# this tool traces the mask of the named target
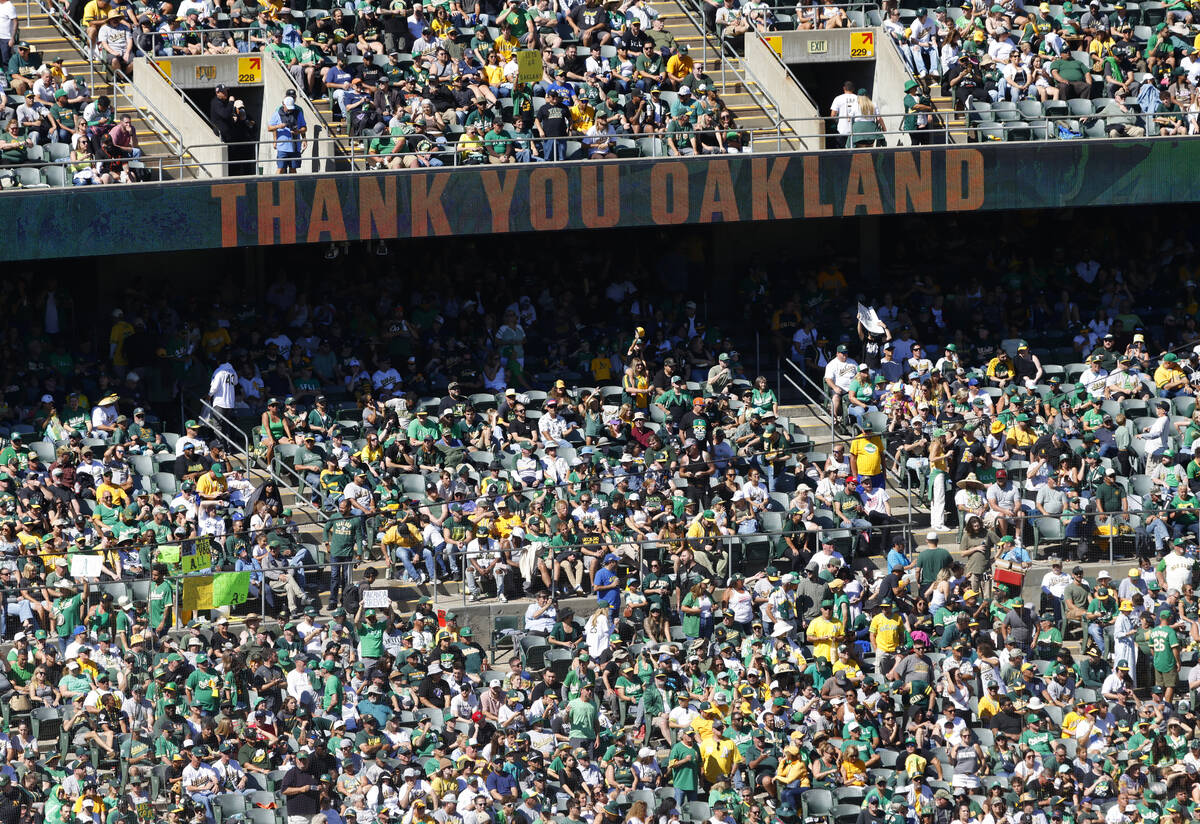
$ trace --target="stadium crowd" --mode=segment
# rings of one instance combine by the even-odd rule
[[[1057,116],[1051,137],[1079,138],[1092,121],[1104,125],[1099,136],[1140,137],[1146,134],[1183,135],[1200,133],[1197,83],[1200,78],[1200,37],[1191,10],[1173,5],[1088,2],[1017,6],[966,0],[957,8],[942,6],[917,8],[913,17],[895,4],[887,5],[882,27],[899,47],[914,78],[906,90],[904,128],[916,143],[928,142],[941,125],[929,98],[935,87],[952,100],[954,110],[970,112],[970,122],[977,122],[971,104],[1019,104],[1011,119],[1028,121]],[[1097,105],[1067,105],[1075,99],[1094,100]],[[1041,106],[1021,106],[1024,100]]]
[[[1200,812],[1200,733],[1188,674],[1200,636],[1200,603],[1194,591],[1195,525],[1182,520],[1196,475],[1163,459],[1199,425],[1170,420],[1134,434],[1124,420],[1133,404],[1184,403],[1193,392],[1196,299],[1188,247],[1166,239],[1157,250],[1163,274],[1134,276],[1124,259],[1039,260],[1045,280],[1032,292],[922,275],[908,292],[870,297],[882,325],[856,326],[847,276],[832,259],[796,286],[753,267],[734,287],[741,300],[706,306],[686,247],[666,252],[650,274],[577,283],[501,277],[466,249],[438,283],[347,278],[336,300],[279,277],[256,307],[221,297],[177,306],[145,289],[106,311],[103,349],[75,337],[96,314],[55,282],[16,278],[0,287],[10,319],[0,483],[0,582],[7,653],[0,818],[13,821],[176,822],[479,824],[799,823],[810,817],[865,824],[1193,821]],[[1027,490],[1047,512],[1059,486],[1072,505],[1146,534],[1138,557],[1114,576],[1052,564],[1034,600],[991,576],[997,558],[1017,572],[1029,569],[1032,514],[1017,509]],[[729,330],[757,329],[819,381],[828,374],[835,411],[866,426],[820,454],[784,417],[767,381],[749,372]],[[250,602],[212,621],[180,613],[180,578],[159,559],[160,544],[212,539],[217,568],[251,572]],[[493,626],[409,595],[368,609],[382,554],[396,578],[462,580],[470,598],[529,598]],[[310,499],[289,511],[276,484],[251,482],[195,398],[253,432],[255,459],[295,470]],[[889,515],[885,481],[909,471],[929,480],[935,526],[911,544],[913,524]],[[1163,537],[1121,485],[1145,460],[1172,497]],[[1176,309],[1144,305],[1167,282],[1186,296]],[[72,576],[74,554],[100,554],[98,577]],[[166,432],[178,395],[189,412],[178,436]],[[936,518],[952,479],[963,504]],[[949,521],[960,509],[966,527],[956,551]],[[1054,368],[1077,360],[1087,371],[1069,381]]]

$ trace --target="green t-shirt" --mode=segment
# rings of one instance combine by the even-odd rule
[[[1147,637],[1153,656],[1153,666],[1157,672],[1169,672],[1177,667],[1177,663],[1173,648],[1179,646],[1179,639],[1174,629],[1169,626],[1157,626],[1147,632]]]
[[[151,583],[148,599],[149,603],[149,622],[151,628],[156,628],[161,624],[167,612],[173,605],[173,587],[169,581],[165,580],[157,584]]]
[[[352,556],[357,543],[363,539],[363,528],[359,518],[346,518],[327,522],[324,531],[324,540],[329,543],[331,557],[342,559]]]
[[[700,757],[698,750],[680,741],[674,745],[669,754],[668,762],[682,762],[676,764],[671,777],[673,787],[686,791],[694,791],[698,789],[698,778]]]
[[[206,672],[198,668],[187,677],[185,683],[186,687],[192,692],[192,697],[196,704],[209,711],[214,711],[219,707],[220,689],[220,680],[217,672]]]
[[[55,617],[55,628],[60,638],[69,638],[75,627],[81,623],[82,596],[79,592],[69,597],[56,599],[53,603],[53,613]]]
[[[511,139],[506,133],[502,131],[498,132],[494,129],[490,129],[484,136],[484,145],[496,154],[502,156],[507,153]]]
[[[597,730],[598,711],[596,705],[577,697],[568,704],[567,711],[570,727],[569,738],[582,738],[592,740],[596,738]]]
[[[383,622],[376,620],[373,626],[365,620],[357,626],[357,633],[359,640],[359,654],[365,658],[377,658],[381,656],[383,651],[383,642],[384,626]]]
[[[1052,61],[1049,68],[1051,72],[1057,71],[1064,80],[1068,82],[1082,82],[1087,72],[1086,68],[1076,60],[1068,58]]]

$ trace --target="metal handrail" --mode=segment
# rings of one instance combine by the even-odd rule
[[[218,437],[224,440],[235,455],[240,449],[243,462],[249,467],[256,463],[273,479],[280,488],[288,490],[294,495],[298,506],[302,505],[312,510],[316,514],[315,523],[325,520],[329,517],[320,509],[312,505],[308,498],[309,492],[303,478],[293,469],[281,461],[274,461],[271,467],[260,461],[255,462],[252,456],[253,441],[249,435],[227,416],[201,397],[199,401],[205,416],[220,422],[221,426],[210,427]],[[240,443],[229,432],[225,431],[226,426],[241,437]],[[277,469],[294,479],[295,483],[289,482]]]
[[[145,100],[143,105],[137,104],[127,90],[132,87],[132,80],[121,71],[114,76],[114,93],[118,82],[125,84],[126,91],[122,93],[128,100],[133,109],[139,113],[143,122],[155,132],[167,147],[172,149],[180,158],[187,152],[182,133],[176,134],[171,123],[149,100]],[[71,17],[48,7],[46,0],[35,0],[42,13],[59,32],[88,63],[89,75],[89,88],[93,93],[96,89],[95,78],[95,63],[86,31]],[[147,111],[151,114],[153,118],[144,116]],[[188,100],[189,104],[195,109],[195,104]],[[27,2],[27,13],[30,6]]]
[[[721,82],[723,91],[729,87],[726,72],[729,57],[739,58],[732,45],[719,36],[715,36],[707,30],[703,15],[697,16],[691,0],[677,0],[676,4],[700,34],[702,41],[702,61],[706,64],[710,38],[715,38],[715,49],[721,63]],[[737,71],[738,78],[745,90],[760,108],[769,115],[774,112],[777,132],[780,107],[778,103],[743,58]],[[753,82],[753,88],[747,80],[747,75]],[[801,138],[801,144],[807,146]],[[765,103],[759,98],[765,98]]]

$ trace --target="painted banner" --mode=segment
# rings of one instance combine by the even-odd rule
[[[22,191],[0,193],[9,214],[21,214],[23,227],[5,242],[2,259],[13,260],[412,237],[448,237],[499,233],[929,213],[1200,201],[1200,140],[1157,138],[1141,140],[1062,141],[780,154],[731,155],[573,163],[321,175]],[[136,217],[137,231],[127,231],[130,216]]]
[[[184,544],[180,559],[181,571],[185,573],[200,572],[210,570],[212,566],[212,541],[210,536],[204,536]]]
[[[212,600],[213,607],[230,606],[236,606],[246,602],[249,596],[250,572],[226,572],[213,575]]]
[[[213,608],[213,576],[208,575],[186,577],[183,581],[180,604],[181,610],[188,612],[211,609]]]

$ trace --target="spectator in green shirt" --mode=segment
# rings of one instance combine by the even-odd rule
[[[695,733],[689,728],[681,731],[680,739],[671,749],[668,760],[667,771],[671,776],[671,781],[677,806],[681,809],[685,801],[696,800],[699,783],[700,754],[695,745]]]

